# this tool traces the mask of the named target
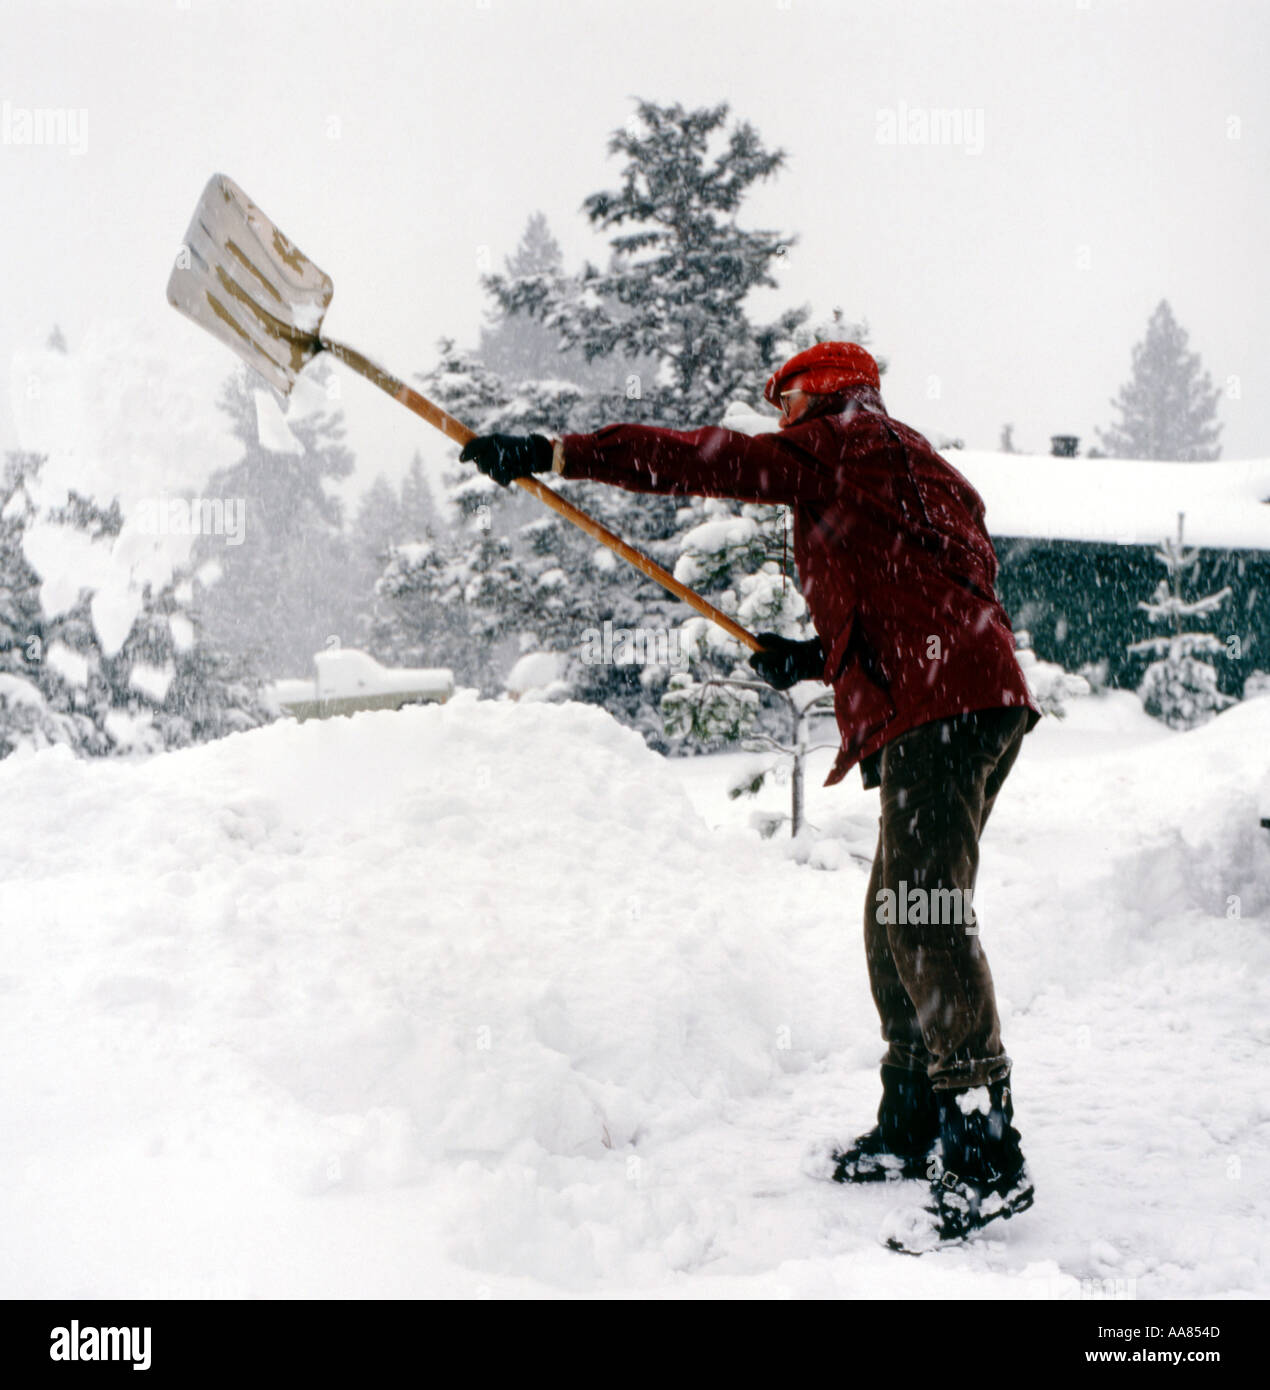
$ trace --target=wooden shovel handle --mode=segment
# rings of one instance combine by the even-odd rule
[[[763,649],[756,637],[656,563],[534,477],[525,477],[514,480],[525,490],[704,616],[721,627],[750,650],[757,652]],[[475,432],[355,350],[323,338],[321,346],[461,446],[475,437]]]

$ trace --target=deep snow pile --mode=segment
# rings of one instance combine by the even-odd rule
[[[524,1269],[575,1287],[605,1272],[663,1274],[701,1254],[688,1231],[694,1211],[636,1210],[593,1250],[586,1205],[611,1217],[633,1180],[627,1157],[706,1123],[845,1038],[822,977],[833,928],[781,902],[797,874],[783,865],[737,900],[737,867],[753,850],[709,833],[663,762],[606,715],[586,708],[459,702],[387,717],[282,726],[142,764],[76,762],[58,752],[4,763],[0,909],[4,921],[3,1138],[8,1233],[4,1292],[65,1287],[69,1259],[47,1221],[71,1190],[101,1209],[104,1228],[140,1197],[150,1213],[126,1218],[136,1240],[158,1239],[165,1255],[143,1257],[81,1228],[85,1290],[135,1288],[137,1276],[176,1264],[204,1270],[205,1221],[237,1223],[235,1276],[260,1289],[247,1260],[277,1199],[454,1183],[461,1190],[440,1243],[481,1268]],[[399,1276],[436,1282],[437,1242],[421,1234]],[[357,1288],[361,1274],[306,1269],[287,1269],[300,1286]],[[648,1260],[627,1270],[622,1257],[651,1242]],[[552,1189],[545,1206],[530,1179]]]
[[[994,1239],[918,1261],[899,1260],[876,1244],[878,1222],[904,1192],[844,1192],[798,1171],[809,1143],[869,1122],[880,1044],[864,977],[858,930],[877,801],[857,785],[812,793],[809,812],[824,836],[808,866],[744,826],[745,811],[722,798],[726,758],[667,764],[602,712],[573,705],[470,702],[269,728],[143,762],[77,762],[59,749],[0,763],[0,1108],[0,1296],[396,1295],[548,1292],[1068,1297],[1088,1277],[1136,1279],[1138,1295],[1267,1292],[1265,1171],[1270,1113],[1265,1088],[1269,834],[1255,823],[1255,785],[1270,767],[1270,700],[1251,701],[1191,735],[1162,734],[1128,697],[1077,701],[1066,724],[1048,721],[1032,736],[989,829],[977,902],[998,983],[1025,1146],[1037,1174],[1038,1207]]]

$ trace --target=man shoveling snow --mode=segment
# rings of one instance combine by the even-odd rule
[[[766,633],[751,663],[777,689],[811,678],[832,685],[842,745],[826,785],[834,784],[859,762],[865,785],[881,787],[880,831],[865,908],[865,943],[871,986],[887,1045],[877,1126],[832,1157],[836,1181],[928,1179],[931,1193],[923,1208],[898,1212],[887,1233],[892,1248],[921,1252],[1032,1205],[1033,1189],[1012,1122],[1011,1063],[1003,1048],[992,980],[970,905],[977,871],[979,837],[1025,736],[1040,717],[1015,656],[1010,620],[995,595],[996,561],[978,494],[920,435],[885,412],[875,359],[855,343],[827,342],[791,357],[766,383],[765,397],[781,410],[780,433],[750,436],[718,427],[687,432],[619,423],[584,436],[478,436],[460,454],[503,486],[537,471],[603,482],[634,491],[784,504],[792,508],[795,561],[817,638],[799,643]]]

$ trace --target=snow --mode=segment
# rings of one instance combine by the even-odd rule
[[[41,579],[40,605],[47,616],[55,617],[67,611],[79,601],[83,589],[93,589],[107,585],[111,577],[111,542],[107,539],[94,541],[86,531],[37,519],[29,524],[23,533],[23,549],[26,557]]]
[[[429,541],[416,541],[397,544],[393,547],[395,555],[401,559],[407,567],[413,568],[418,567],[428,562],[436,553],[436,547]]]
[[[289,306],[290,315],[293,325],[302,333],[316,334],[320,328],[322,320],[329,305],[329,293],[325,293],[321,299],[307,302],[303,300],[293,299]]]
[[[168,624],[176,650],[183,653],[192,650],[196,643],[196,633],[193,623],[187,618],[180,614],[174,613],[168,616]],[[178,592],[178,600],[182,596]]]
[[[261,447],[270,452],[286,455],[304,455],[304,446],[291,432],[285,415],[271,391],[255,390],[254,394],[258,439]]]
[[[46,662],[69,684],[80,687],[85,687],[88,681],[89,669],[87,659],[80,653],[73,650],[62,642],[54,642],[49,646],[45,655]]]
[[[505,688],[514,695],[523,695],[532,691],[550,689],[560,681],[564,663],[560,654],[546,651],[534,651],[521,656],[516,662],[504,682]]]
[[[762,413],[756,410],[747,402],[738,400],[730,403],[726,409],[721,423],[723,427],[753,436],[762,433],[776,432],[779,428],[779,418],[774,412]]]
[[[743,755],[666,761],[596,708],[454,697],[448,704],[270,727],[146,760],[77,761],[59,747],[0,762],[0,911],[7,937],[0,977],[0,1297],[359,1296],[1072,1297],[1087,1277],[1131,1280],[1139,1298],[1270,1295],[1266,1216],[1270,835],[1256,823],[1256,790],[1270,771],[1270,700],[1249,700],[1189,734],[1163,730],[1124,692],[1082,699],[1032,733],[987,828],[977,902],[1014,1065],[1015,1118],[1037,1186],[1036,1208],[966,1247],[903,1260],[877,1242],[901,1190],[845,1190],[801,1172],[808,1148],[872,1124],[881,1048],[858,939],[878,793],[819,786],[832,754],[814,754],[807,813],[826,848],[825,868],[802,867],[746,825],[754,805],[723,794]],[[789,790],[776,785],[757,804],[778,809]]]
[[[383,666],[367,653],[351,648],[320,651],[314,656],[317,696],[324,699],[349,697],[363,694],[428,693],[438,696],[447,696],[453,689],[453,676],[449,670],[441,668],[389,668]]]
[[[758,529],[756,522],[749,516],[729,516],[704,522],[688,530],[682,537],[681,544],[684,549],[715,554],[750,543],[754,538]]]
[[[351,648],[338,648],[321,651],[314,656],[315,678],[311,680],[288,678],[276,681],[268,687],[267,696],[283,705],[322,700],[328,700],[396,694],[427,695],[437,699],[448,698],[454,687],[452,671],[442,668],[391,668],[383,666],[367,653]]]
[[[60,505],[71,488],[107,506],[117,497],[126,522],[115,542],[92,545],[73,528],[40,524],[27,529],[23,548],[44,581],[41,602],[51,617],[78,601],[80,587],[96,590],[92,616],[107,655],[117,652],[140,610],[147,583],[156,593],[189,556],[191,535],[145,533],[139,521],[145,507],[168,495],[198,494],[214,472],[233,463],[239,453],[227,418],[215,405],[227,368],[224,350],[203,335],[190,334],[174,314],[157,321],[99,320],[90,324],[70,354],[49,348],[14,353],[10,368],[10,404],[20,449],[46,456],[38,478],[29,485],[40,509]]]
[[[147,695],[157,703],[162,703],[175,676],[175,668],[170,664],[159,667],[138,661],[133,664],[129,676],[129,685]]]
[[[147,713],[134,714],[122,709],[113,709],[105,715],[103,726],[115,745],[122,750],[151,751],[148,736],[153,724],[152,716]]]
[[[1063,715],[1068,700],[1091,694],[1091,686],[1084,677],[1067,672],[1057,663],[1042,661],[1031,647],[1015,651],[1015,655],[1032,695],[1041,709],[1048,713]]]
[[[314,680],[299,678],[282,678],[267,686],[267,695],[277,702],[283,704],[307,702],[316,699],[316,684]]]
[[[963,1115],[969,1115],[973,1113],[980,1113],[986,1116],[991,1113],[991,1098],[987,1087],[982,1086],[969,1089],[957,1095],[956,1104]]]
[[[34,684],[22,677],[0,672],[0,700],[14,707],[21,705],[43,708],[47,703],[42,693]]]

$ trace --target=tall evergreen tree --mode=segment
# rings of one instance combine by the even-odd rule
[[[350,558],[340,500],[327,491],[326,483],[349,476],[355,462],[344,442],[343,416],[337,411],[319,411],[288,425],[300,451],[281,451],[272,437],[262,441],[255,393],[263,389],[242,370],[228,380],[220,400],[243,451],[238,462],[211,477],[204,494],[245,504],[245,533],[241,544],[228,545],[224,536],[201,536],[195,552],[199,561],[217,565],[221,576],[204,597],[199,617],[211,643],[228,654],[246,656],[272,676],[311,674],[313,656],[332,634],[346,641],[356,632],[359,595],[347,578]]]
[[[444,523],[436,507],[431,488],[424,473],[422,459],[416,450],[400,490],[400,532],[396,540],[418,540],[439,535],[444,529]]]
[[[482,328],[477,356],[486,369],[512,379],[567,375],[561,369],[558,336],[539,321],[523,315],[509,315],[495,307],[487,324]],[[515,252],[504,260],[507,277],[517,279],[540,275],[553,279],[564,275],[563,254],[541,211],[530,216]]]
[[[1219,459],[1221,425],[1215,419],[1219,394],[1206,370],[1201,371],[1199,354],[1188,351],[1188,335],[1177,322],[1167,301],[1162,300],[1151,316],[1144,340],[1132,348],[1132,376],[1111,403],[1120,416],[1107,431],[1098,430],[1102,449],[1112,457],[1188,462]]]
[[[751,398],[807,315],[805,309],[787,310],[770,324],[754,324],[744,305],[753,289],[776,286],[774,272],[792,238],[774,231],[741,229],[735,219],[750,186],[773,175],[784,161],[783,152],[766,150],[753,126],[743,121],[726,131],[727,104],[693,110],[639,101],[636,120],[613,132],[608,149],[625,159],[621,187],[588,196],[583,206],[594,227],[612,232],[610,264],[604,271],[588,264],[576,286],[559,275],[490,276],[486,284],[505,313],[527,313],[557,330],[566,347],[580,347],[589,362],[619,353],[627,359],[652,359],[659,368],[652,379],[629,382],[595,405],[610,419],[622,413],[681,428],[718,418],[737,395]]]
[[[406,532],[402,516],[401,497],[383,474],[379,474],[361,497],[351,530],[351,540],[357,564],[371,568],[377,576],[391,544],[415,538]]]

